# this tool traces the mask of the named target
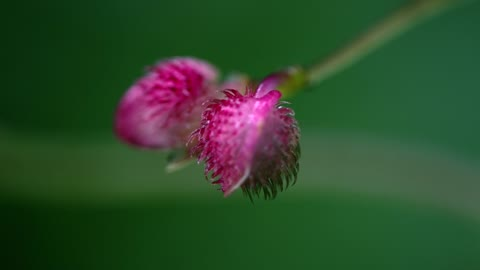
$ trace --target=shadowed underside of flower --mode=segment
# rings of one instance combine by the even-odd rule
[[[214,97],[216,92],[217,70],[208,63],[199,59],[183,57],[165,60],[150,68],[147,74],[136,82],[126,93],[121,100],[117,109],[115,121],[115,131],[119,138],[128,143],[138,147],[161,149],[170,149],[184,147],[190,133],[199,127],[202,112],[204,108],[203,104],[206,100]]]
[[[225,98],[211,101],[202,116],[201,127],[192,134],[191,141],[196,141],[197,145],[192,148],[192,154],[198,157],[199,161],[205,161],[205,175],[212,178],[213,183],[220,185],[226,197],[239,187],[251,198],[253,194],[258,197],[262,195],[267,199],[276,197],[278,190],[283,190],[296,181],[299,164],[300,149],[299,142],[299,130],[292,110],[283,106],[279,101],[281,93],[275,90],[267,92],[262,96],[257,96],[254,91],[249,91],[244,95],[236,90],[225,90]]]

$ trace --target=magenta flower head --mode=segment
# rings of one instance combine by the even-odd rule
[[[186,57],[182,58],[174,58],[162,61],[150,68],[147,74],[130,87],[121,100],[117,108],[114,127],[117,135],[121,140],[138,147],[161,149],[170,149],[184,147],[191,132],[199,127],[202,113],[205,107],[203,105],[206,100],[213,98],[216,94],[216,83],[218,75],[217,70],[207,62],[198,59]]]
[[[230,89],[224,91],[225,98],[211,101],[202,116],[201,127],[193,133],[190,140],[197,143],[192,149],[193,155],[197,156],[198,160],[205,162],[205,173],[206,177],[210,176],[214,184],[219,184],[226,197],[240,187],[251,199],[253,194],[258,197],[262,194],[266,199],[273,198],[290,184],[295,182],[299,166],[298,162],[300,153],[299,136],[299,130],[292,110],[283,106],[279,101],[282,95],[279,91],[271,89],[267,92],[264,87],[274,87],[270,79],[265,80],[255,91],[248,90],[243,94],[236,90]]]

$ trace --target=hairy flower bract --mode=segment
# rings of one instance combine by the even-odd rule
[[[202,112],[204,108],[203,103],[216,95],[217,70],[207,62],[195,58],[181,57],[162,61],[149,69],[147,74],[130,87],[121,100],[116,111],[115,122],[115,132],[120,139],[135,146],[144,148],[169,149],[184,147],[190,133],[199,126]]]
[[[226,197],[239,187],[251,198],[253,195],[274,198],[279,190],[283,190],[290,184],[295,182],[299,166],[298,160],[300,155],[299,130],[292,110],[283,106],[279,101],[282,94],[274,89],[260,96],[253,91],[247,91],[244,95],[235,89],[224,90],[225,98],[211,101],[202,116],[201,127],[192,134],[191,140],[199,142],[193,149],[193,153],[199,160],[205,162],[205,176],[210,176],[215,184],[219,184]]]

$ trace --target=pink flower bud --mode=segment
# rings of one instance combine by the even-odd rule
[[[207,178],[210,173],[215,184],[219,184],[226,197],[239,187],[250,196],[254,195],[259,196],[262,192],[265,198],[275,198],[278,189],[282,190],[295,181],[299,167],[298,159],[300,154],[299,137],[299,130],[292,110],[279,105],[280,91],[273,90],[268,92],[262,90],[261,97],[250,90],[244,95],[236,90],[224,90],[226,98],[213,100],[208,106],[202,117],[201,127],[192,134],[191,141],[197,142],[192,151],[199,161],[205,161],[205,174]]]
[[[192,58],[173,58],[161,62],[150,68],[147,74],[130,87],[121,100],[116,111],[115,126],[115,132],[120,139],[133,145],[146,148],[169,149],[183,147],[186,143],[191,132],[199,127],[202,113],[205,108],[202,104],[207,100],[215,96],[215,85],[217,78],[217,70],[207,62]]]

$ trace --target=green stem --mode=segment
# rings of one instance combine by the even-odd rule
[[[458,0],[419,0],[412,1],[395,11],[377,24],[372,27],[365,33],[325,59],[306,68],[306,80],[311,84],[317,84],[352,65],[373,51],[416,25],[425,19],[438,14],[464,1]]]

